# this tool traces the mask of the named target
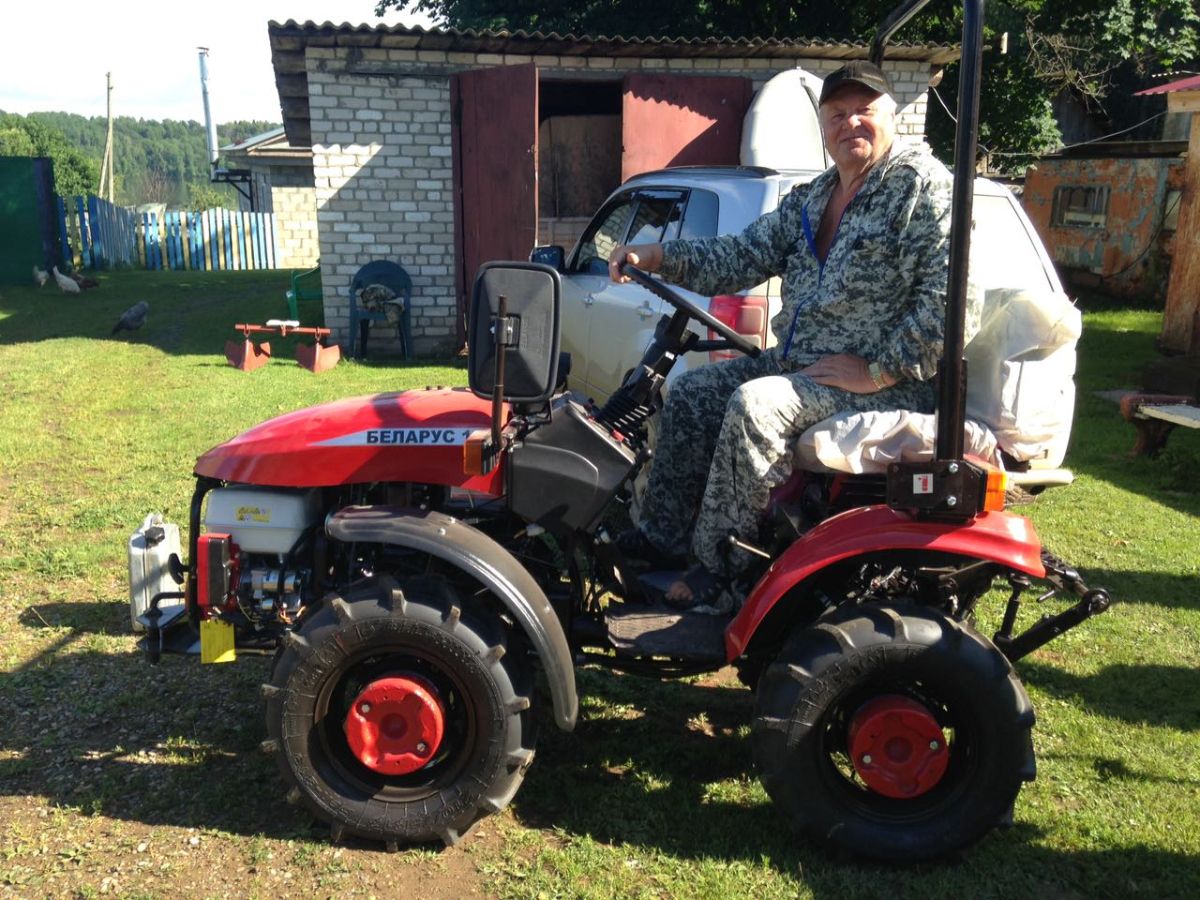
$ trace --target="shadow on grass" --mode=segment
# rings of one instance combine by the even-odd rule
[[[1082,573],[1089,587],[1105,587],[1115,603],[1107,615],[1119,615],[1121,604],[1142,604],[1182,610],[1200,610],[1200,582],[1193,576],[1170,574],[1151,571],[1134,571],[1087,567]]]
[[[742,688],[702,683],[660,683],[586,669],[579,674],[587,705],[577,733],[565,735],[547,724],[535,766],[512,808],[520,823],[618,846],[628,844],[682,860],[714,860],[780,871],[798,879],[818,897],[880,896],[978,896],[981,877],[992,895],[1115,896],[1144,891],[1146,896],[1195,896],[1200,889],[1200,859],[1136,846],[1097,851],[1048,849],[1036,827],[1025,825],[990,835],[960,863],[896,869],[832,861],[814,846],[796,838],[759,789],[751,768],[745,727],[751,716],[752,696]],[[217,830],[235,835],[320,839],[308,816],[287,804],[276,764],[258,750],[263,734],[258,687],[268,673],[269,660],[249,656],[233,666],[200,667],[193,661],[169,657],[156,669],[136,655],[88,650],[93,619],[84,617],[80,629],[59,637],[29,664],[0,676],[0,793],[135,823]],[[1096,770],[1114,778],[1137,777],[1114,760],[1095,759]],[[1194,684],[1175,683],[1180,696],[1195,696]]]
[[[201,667],[195,660],[168,656],[157,668],[149,665],[129,632],[127,604],[96,602],[38,604],[22,612],[21,622],[51,634],[39,653],[23,665],[0,674],[0,794],[41,797],[50,805],[152,825],[168,825],[285,837],[306,832],[310,821],[286,803],[275,763],[258,750],[264,731],[258,687],[268,674],[269,658],[248,656],[231,666]],[[89,646],[105,634],[120,634],[130,642],[128,654]]]
[[[576,734],[545,733],[537,761],[513,807],[519,822],[530,828],[559,830],[609,845],[629,844],[652,853],[687,860],[715,860],[752,866],[763,864],[801,880],[817,897],[878,896],[1013,896],[1022,891],[1034,896],[1077,897],[1124,896],[1143,889],[1160,896],[1193,896],[1200,887],[1200,858],[1139,846],[1097,851],[1048,848],[1040,828],[1026,823],[994,832],[958,861],[897,868],[832,859],[817,846],[796,836],[756,782],[746,729],[752,713],[752,695],[744,689],[696,684],[660,684],[586,670],[581,673],[581,690],[591,698]],[[1112,759],[1095,759],[1094,768],[1108,778],[1138,777]],[[587,711],[602,710],[603,719],[588,718]],[[1195,696],[1194,686],[1180,696]]]
[[[18,620],[21,625],[35,629],[46,629],[67,628],[77,633],[116,634],[128,631],[130,627],[129,616],[129,602],[121,600],[96,600],[88,601],[33,603],[20,614]]]
[[[1200,731],[1200,671],[1190,667],[1119,664],[1110,665],[1091,675],[1075,675],[1054,666],[1027,660],[1021,663],[1022,677],[1028,682],[1062,699],[1080,703],[1098,714],[1130,723],[1164,727],[1185,731]]]
[[[1090,317],[1079,345],[1076,408],[1070,447],[1065,464],[1079,475],[1086,475],[1139,495],[1149,496],[1171,508],[1200,516],[1200,495],[1195,488],[1195,470],[1200,461],[1200,434],[1179,427],[1170,437],[1165,455],[1160,459],[1130,458],[1136,429],[1122,418],[1117,404],[1095,395],[1099,391],[1140,387],[1144,365],[1159,357],[1153,347],[1160,317],[1141,311],[1115,310],[1113,316]]]
[[[221,353],[224,341],[236,336],[232,326],[237,322],[262,322],[269,318],[286,318],[288,312],[284,294],[290,284],[288,271],[279,270],[250,272],[163,272],[129,271],[99,274],[101,286],[80,295],[64,295],[50,285],[40,290],[36,287],[6,287],[0,297],[0,335],[6,345],[78,337],[151,345],[168,354]],[[145,324],[139,331],[110,334],[122,312],[141,300],[150,304]],[[310,301],[299,308],[303,324],[318,324],[323,315],[319,301]]]

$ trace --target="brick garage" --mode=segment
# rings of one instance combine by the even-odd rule
[[[446,353],[463,345],[465,300],[476,266],[484,259],[523,258],[540,241],[569,244],[584,225],[587,213],[576,207],[538,216],[556,154],[546,152],[555,142],[546,131],[555,111],[538,109],[539,93],[558,105],[550,130],[572,135],[580,155],[587,146],[588,128],[606,127],[563,113],[563,98],[578,97],[582,109],[572,111],[592,118],[615,115],[619,127],[630,78],[682,85],[693,92],[706,78],[744,79],[745,101],[775,73],[800,65],[820,76],[851,58],[866,58],[867,45],[814,41],[581,39],[536,34],[428,31],[398,27],[269,23],[269,36],[288,141],[294,146],[310,146],[327,325],[345,342],[348,330],[348,285],[357,269],[372,258],[392,259],[403,264],[414,278],[412,325],[417,353]],[[900,131],[904,139],[919,140],[924,135],[926,93],[931,74],[957,57],[957,48],[943,45],[894,45],[885,62],[901,100]],[[603,197],[631,173],[625,166],[591,172],[586,197]],[[738,162],[696,140],[700,153],[669,151],[657,165],[680,159],[718,165]],[[522,88],[488,91],[489,72]],[[638,137],[624,133],[619,151],[627,157]],[[533,109],[531,122],[512,110]],[[733,111],[738,129],[744,107]]]
[[[1166,294],[1182,185],[1186,142],[1152,142],[1095,144],[1041,159],[1026,175],[1022,204],[1067,281],[1075,287],[1089,287],[1132,299],[1163,301]]]

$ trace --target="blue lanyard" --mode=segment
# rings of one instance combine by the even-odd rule
[[[809,215],[807,202],[804,203],[801,213],[801,224],[806,243],[818,264],[818,288],[820,288],[823,275],[824,262],[819,258]],[[787,338],[783,351],[783,358],[786,359],[789,355],[792,344],[800,310],[801,305],[798,300],[794,311]]]

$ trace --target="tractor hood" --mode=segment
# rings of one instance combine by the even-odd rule
[[[462,447],[471,432],[491,427],[491,403],[464,389],[438,388],[344,399],[289,413],[262,423],[199,456],[194,474],[224,481],[268,486],[321,487],[360,483],[399,481],[451,485],[494,494],[502,493],[499,466],[486,476],[467,476],[463,471]]]

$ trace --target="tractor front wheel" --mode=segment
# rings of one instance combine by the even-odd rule
[[[803,834],[842,854],[893,862],[912,862],[948,856],[966,848],[1008,817],[1022,783],[1035,777],[1031,733],[1034,717],[1031,703],[1007,660],[990,642],[967,625],[915,604],[890,607],[847,605],[794,635],[759,681],[752,738],[755,761],[768,794]]]
[[[523,638],[475,598],[461,596],[449,582],[428,576],[399,581],[384,575],[358,583],[341,596],[330,596],[286,638],[263,691],[267,702],[267,749],[276,754],[293,802],[302,803],[318,818],[331,823],[334,838],[352,835],[396,845],[440,840],[453,845],[478,820],[503,808],[515,794],[534,756],[533,677]]]

